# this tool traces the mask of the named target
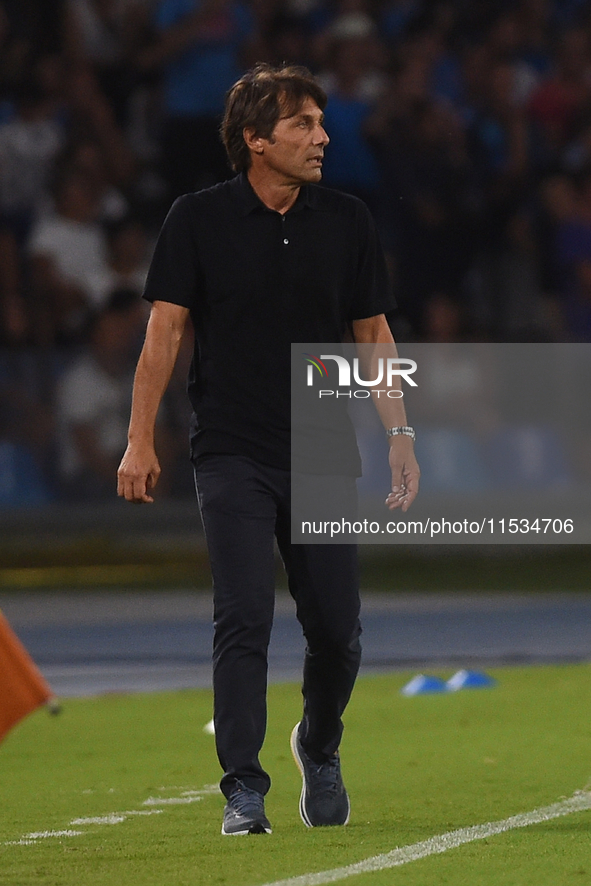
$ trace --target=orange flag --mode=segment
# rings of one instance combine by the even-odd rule
[[[54,694],[0,610],[0,741],[16,723],[39,706],[51,700]]]

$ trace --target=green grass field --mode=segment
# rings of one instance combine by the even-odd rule
[[[194,794],[220,778],[213,740],[201,730],[211,716],[211,693],[204,691],[67,700],[59,718],[40,710],[19,725],[0,746],[0,883],[15,886],[190,886],[197,884],[259,886],[292,876],[336,868],[462,827],[494,821],[551,804],[587,786],[591,775],[591,665],[497,669],[498,687],[439,696],[402,697],[398,690],[409,678],[408,673],[360,679],[346,716],[346,731],[342,746],[343,770],[352,803],[351,823],[345,828],[307,830],[297,812],[300,778],[289,752],[288,735],[300,712],[300,694],[297,685],[272,685],[269,695],[269,730],[262,760],[274,778],[266,809],[275,831],[271,836],[222,838],[220,832],[223,797],[214,793]],[[505,833],[398,867],[349,878],[350,886],[440,886],[566,886],[591,883],[591,811],[582,811],[552,821]],[[78,830],[77,836],[30,837],[26,835]]]

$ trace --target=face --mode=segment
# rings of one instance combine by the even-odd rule
[[[269,139],[257,138],[252,140],[252,149],[259,159],[259,163],[279,182],[285,184],[295,184],[314,183],[320,181],[322,174],[322,164],[324,149],[330,140],[323,126],[324,115],[312,98],[307,98],[294,116],[280,118]]]

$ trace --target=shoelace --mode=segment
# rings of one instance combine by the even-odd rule
[[[247,787],[243,782],[238,781],[235,789],[230,796],[229,801],[236,812],[241,815],[248,815],[254,812],[263,814],[264,808],[262,796],[256,791]]]
[[[312,777],[317,787],[327,794],[336,794],[339,789],[340,780],[339,775],[339,758],[336,754],[326,761],[320,764],[315,763],[311,759],[309,765]]]

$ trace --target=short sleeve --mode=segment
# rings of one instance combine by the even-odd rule
[[[392,289],[383,250],[373,218],[364,203],[358,200],[357,227],[358,257],[358,271],[348,317],[349,322],[374,316],[391,311],[396,307],[396,302]]]
[[[200,288],[200,272],[194,222],[191,206],[194,199],[193,195],[186,195],[177,199],[171,208],[165,220],[157,241],[143,294],[145,299],[151,302],[159,300],[189,308],[195,307]]]

